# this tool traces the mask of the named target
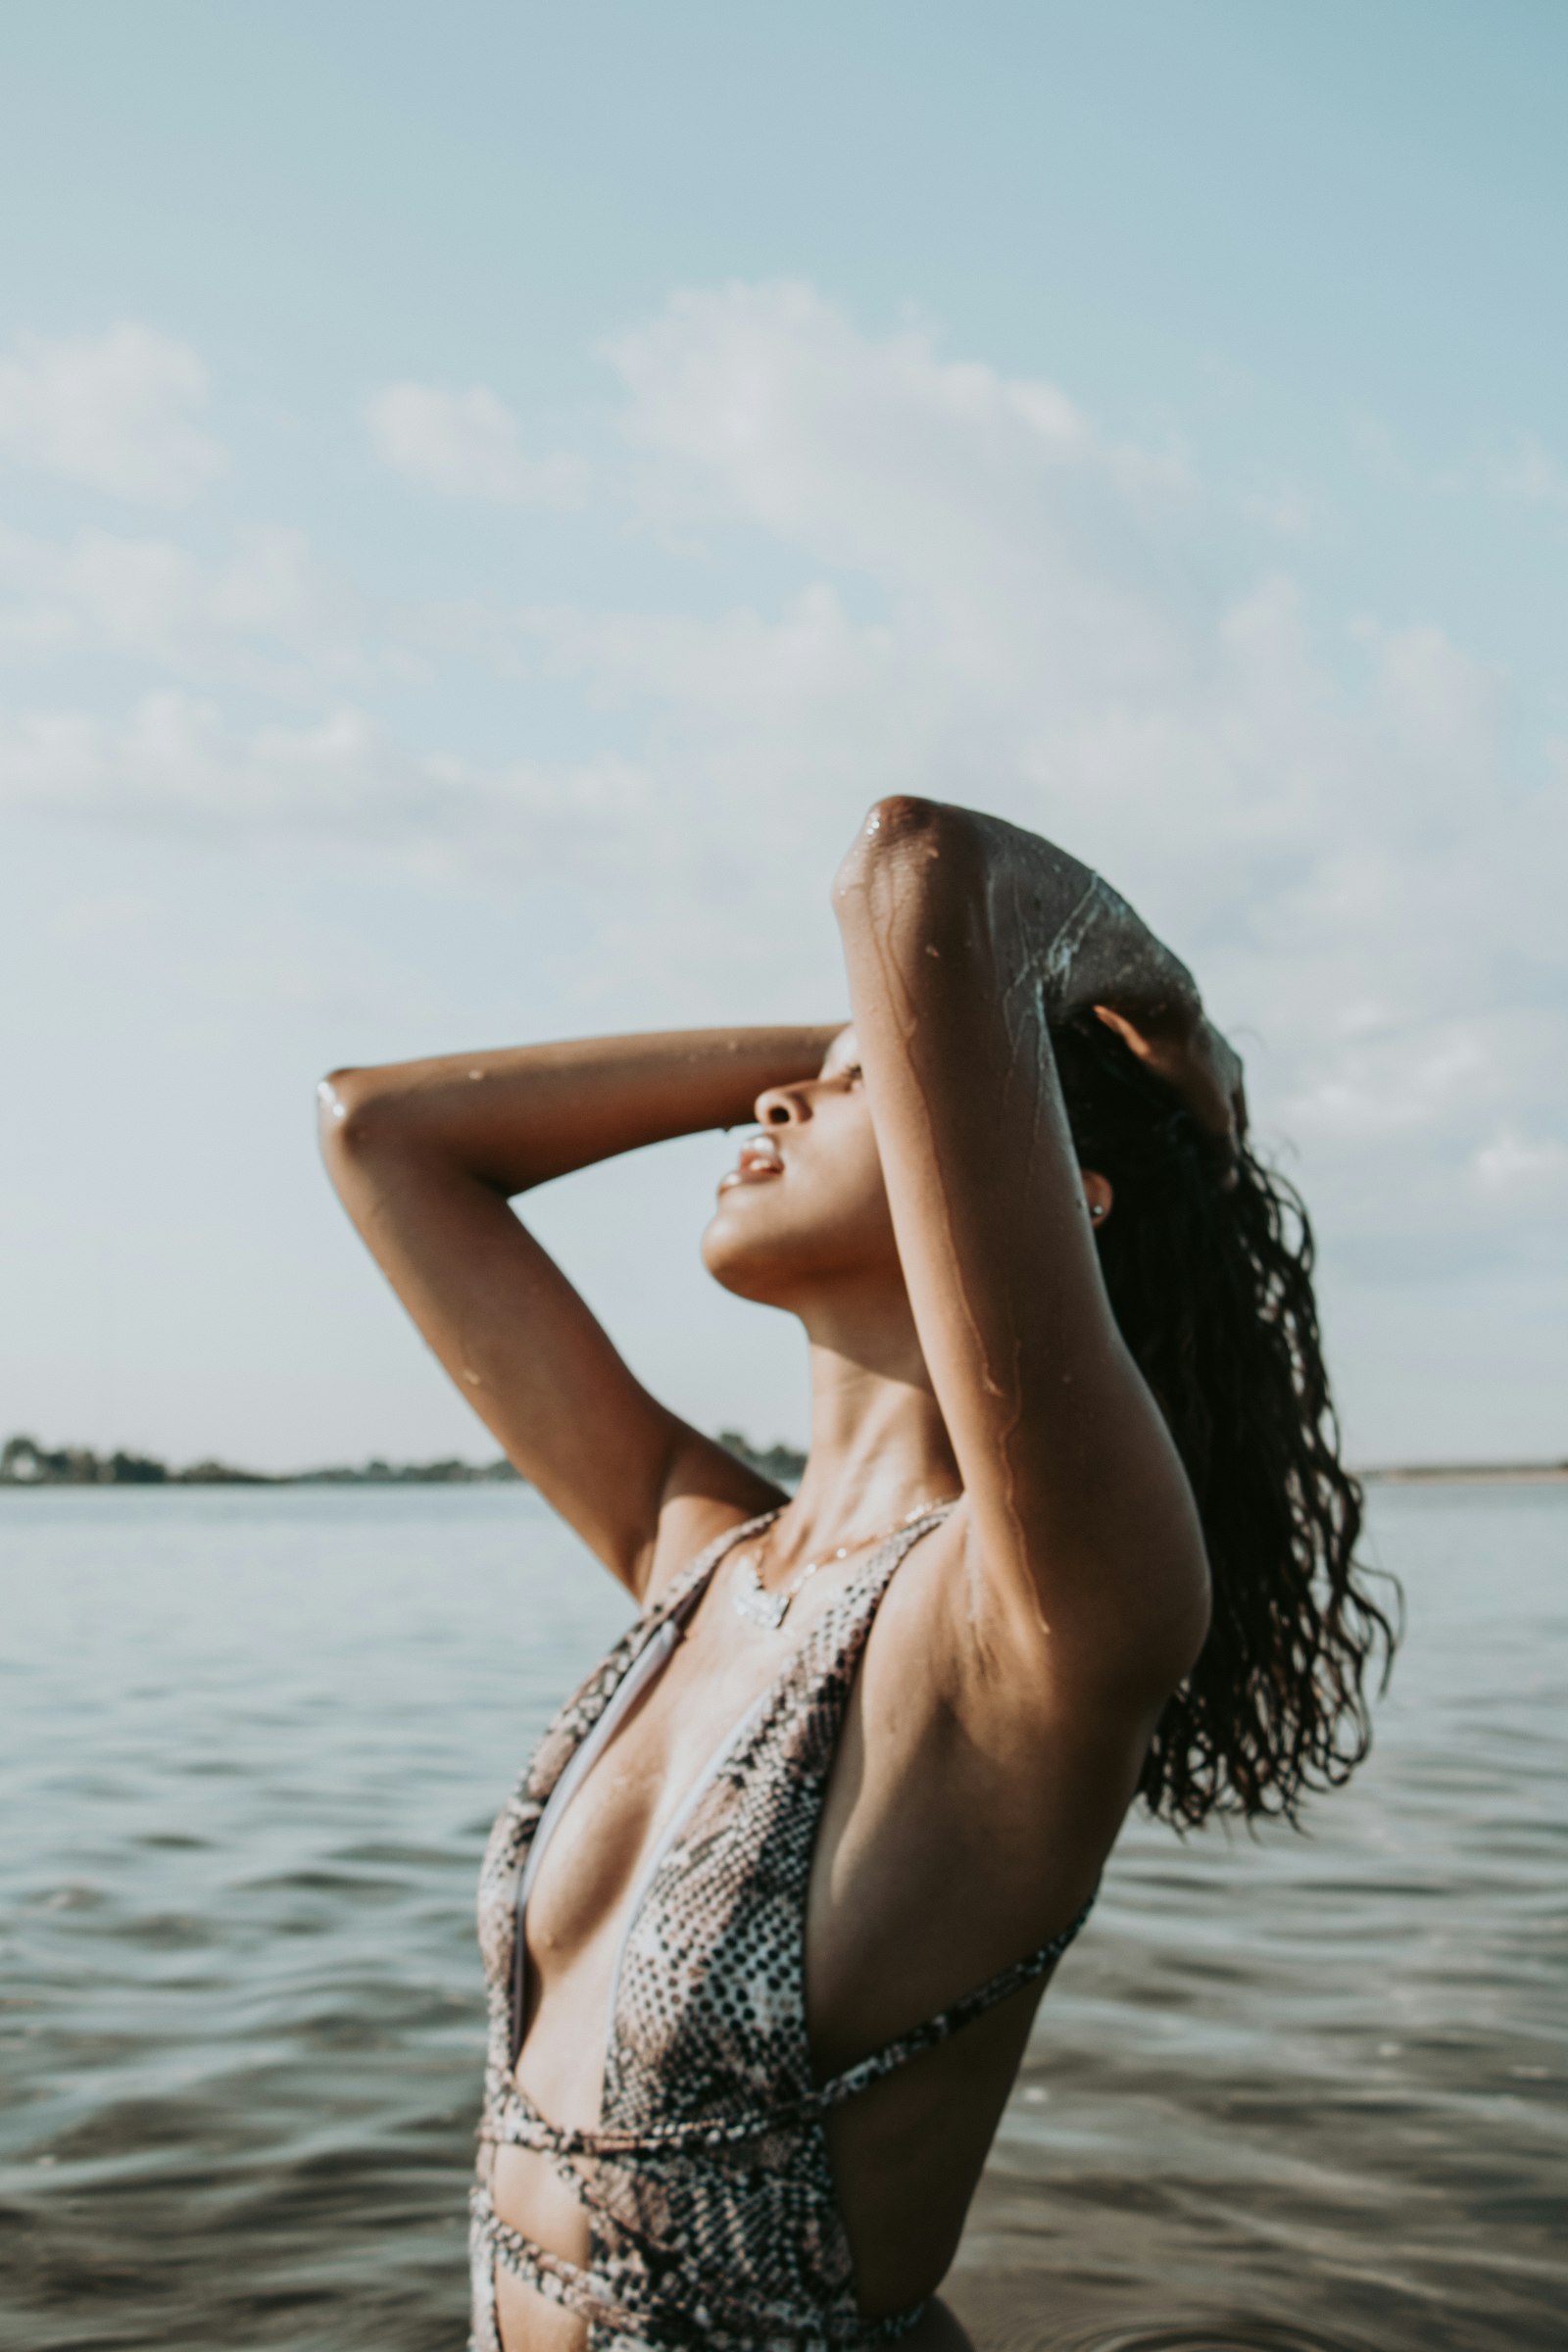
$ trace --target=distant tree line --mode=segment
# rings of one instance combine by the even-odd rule
[[[85,1446],[45,1447],[30,1436],[18,1434],[0,1447],[0,1486],[253,1486],[318,1484],[480,1484],[516,1482],[520,1474],[504,1457],[480,1466],[450,1457],[423,1463],[392,1463],[375,1456],[361,1466],[332,1466],[277,1475],[245,1470],[212,1459],[176,1468],[157,1457],[121,1449],[103,1454]],[[719,1442],[740,1460],[781,1485],[794,1486],[804,1469],[805,1455],[783,1445],[758,1449],[739,1431],[720,1431]]]
[[[395,1464],[376,1457],[360,1466],[341,1465],[276,1475],[246,1470],[211,1459],[176,1468],[157,1457],[122,1450],[104,1454],[83,1446],[46,1447],[27,1435],[17,1435],[0,1449],[0,1485],[140,1486],[186,1485],[257,1486],[310,1484],[461,1484],[516,1481],[518,1474],[505,1458],[482,1466],[451,1458],[416,1464]]]
[[[783,1486],[794,1487],[799,1481],[806,1465],[806,1454],[777,1442],[765,1450],[754,1447],[742,1433],[732,1430],[723,1430],[718,1433],[718,1442],[737,1458],[760,1474]]]
[[[101,1455],[91,1448],[72,1446],[48,1449],[26,1434],[12,1437],[0,1452],[0,1482],[23,1485],[152,1485],[201,1477],[204,1469],[224,1483],[256,1483],[245,1473],[215,1464],[196,1466],[187,1472],[174,1471],[156,1457],[121,1450]]]

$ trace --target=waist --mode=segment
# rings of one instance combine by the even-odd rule
[[[596,2216],[586,2262],[577,2262],[542,2244],[499,2214],[490,2189],[482,2180],[470,2193],[470,2233],[475,2252],[555,2306],[572,2311],[593,2326],[596,2339],[624,2337],[630,2345],[660,2347],[662,2352],[871,2352],[895,2344],[962,2345],[961,2331],[926,2328],[936,2307],[927,2300],[883,2318],[865,2318],[856,2307],[853,2288],[835,2290],[809,2280],[817,2242],[808,2215],[792,2245],[772,2212],[759,2210],[755,2181],[745,2184],[746,2204],[730,2208],[726,2228],[705,2230],[660,2203],[668,2241],[654,2243],[645,2229],[627,2229],[624,2217]]]

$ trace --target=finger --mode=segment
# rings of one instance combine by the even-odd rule
[[[1095,1004],[1092,1009],[1098,1018],[1123,1040],[1130,1050],[1141,1058],[1147,1058],[1150,1051],[1148,1043],[1143,1036],[1125,1016],[1105,1004]]]

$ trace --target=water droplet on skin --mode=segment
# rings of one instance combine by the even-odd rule
[[[341,1122],[346,1116],[346,1107],[330,1081],[322,1079],[318,1086],[318,1097],[323,1112],[329,1112],[333,1119]]]
[[[482,1069],[470,1069],[467,1074],[469,1081],[480,1081],[484,1078],[485,1074]]]
[[[471,1368],[465,1366],[463,1370],[463,1378],[469,1385],[475,1387],[481,1385],[481,1376],[479,1372]]]

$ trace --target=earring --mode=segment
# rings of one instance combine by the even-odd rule
[[[1097,1220],[1102,1217],[1104,1213],[1104,1207],[1102,1203],[1096,1203],[1091,1206],[1090,1212],[1092,1219]]]

